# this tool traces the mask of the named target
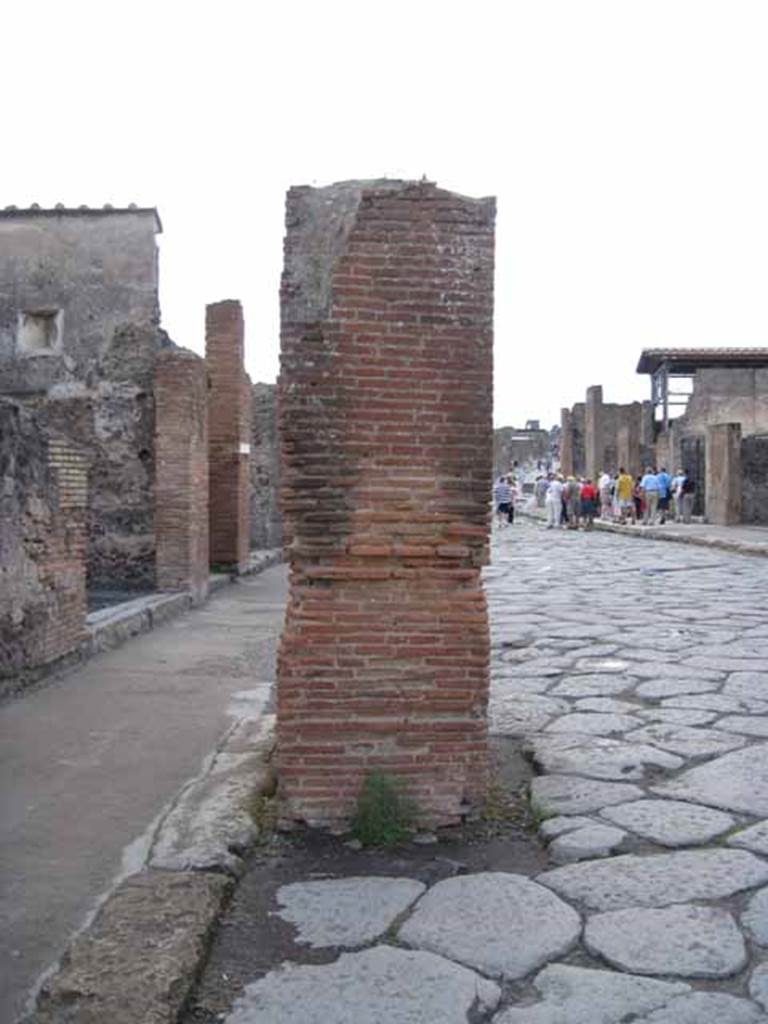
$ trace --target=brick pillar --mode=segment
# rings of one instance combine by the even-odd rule
[[[706,518],[708,522],[720,525],[732,525],[742,522],[741,424],[737,423],[723,423],[707,427],[706,440]]]
[[[205,362],[193,353],[182,349],[162,352],[158,358],[155,373],[155,448],[156,454],[155,521],[157,586],[162,590],[189,590],[195,602],[204,600],[208,592],[209,572],[208,473],[208,388]]]
[[[492,353],[494,201],[468,199],[423,183],[393,181],[292,189],[288,195],[282,306],[280,402],[283,509],[291,572],[289,605],[278,658],[278,770],[282,820],[322,825],[349,819],[366,770],[379,769],[404,781],[430,823],[456,821],[482,798],[487,782],[488,619],[479,573],[488,546],[492,453]]]
[[[594,481],[602,471],[611,468],[603,465],[604,451],[604,445],[602,415],[603,394],[602,385],[588,387],[586,396],[585,431],[586,475]]]
[[[87,482],[89,462],[84,452],[63,437],[52,435],[48,441],[48,464],[54,483],[54,511],[45,562],[46,575],[57,597],[55,609],[46,627],[44,654],[40,662],[49,662],[76,651],[85,637],[85,623],[87,611],[86,574],[87,520],[88,488]]]
[[[210,528],[210,562],[242,570],[247,566],[249,551],[249,464],[250,442],[250,401],[243,364],[244,352],[244,327],[242,309],[239,301],[227,300],[206,306],[206,362],[209,378],[208,416],[209,420]]]
[[[560,471],[565,475],[574,475],[573,445],[573,429],[571,411],[567,408],[561,408],[561,415],[560,459]]]

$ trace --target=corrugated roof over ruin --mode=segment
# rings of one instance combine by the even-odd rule
[[[59,203],[52,207],[43,207],[35,203],[28,207],[18,207],[14,205],[8,205],[0,209],[0,218],[22,218],[36,216],[56,217],[61,216],[93,217],[120,214],[149,214],[154,217],[156,226],[156,233],[162,233],[162,223],[156,207],[142,207],[132,203],[124,207],[117,207],[107,203],[100,207],[90,207],[86,205],[81,205],[77,207],[68,207],[63,204]]]
[[[657,348],[643,349],[635,372],[643,374],[655,374],[664,364],[672,372],[678,374],[694,374],[698,369],[710,367],[728,367],[737,368],[761,366],[768,366],[768,348],[760,347],[714,347],[710,348]]]

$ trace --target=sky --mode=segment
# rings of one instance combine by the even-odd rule
[[[292,185],[371,177],[427,178],[469,196],[497,196],[494,420],[497,425],[554,424],[562,406],[583,400],[587,385],[602,383],[606,402],[648,398],[649,380],[634,373],[642,347],[768,345],[768,7],[766,0],[476,0],[472,4],[426,0],[206,3],[8,0],[3,12],[3,158],[0,162],[0,204],[155,205],[163,218],[160,265],[162,322],[177,343],[202,352],[205,303],[239,297],[246,313],[246,365],[254,380],[274,381],[278,369],[279,303],[285,190]]]

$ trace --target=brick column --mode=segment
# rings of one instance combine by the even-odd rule
[[[282,302],[280,403],[283,507],[291,571],[289,606],[278,658],[278,770],[282,820],[322,825],[349,818],[366,770],[382,770],[405,782],[429,823],[456,821],[480,801],[487,783],[488,619],[479,573],[488,546],[492,453],[491,419],[494,201],[468,199],[420,182],[384,182],[292,189],[288,195]]]
[[[210,555],[211,562],[242,570],[247,566],[249,551],[249,464],[250,442],[250,396],[243,364],[244,352],[244,327],[242,309],[239,301],[227,300],[206,306],[206,361],[209,377],[209,399]]]
[[[602,471],[611,468],[603,465],[604,451],[604,445],[602,415],[603,394],[602,385],[588,387],[586,397],[585,424],[585,447],[586,475],[594,481]]]
[[[720,525],[732,525],[742,522],[741,424],[737,423],[723,423],[707,427],[706,440],[706,517],[708,522]]]
[[[565,475],[574,475],[573,447],[573,431],[571,411],[567,408],[561,408],[561,415],[560,458],[560,471]]]
[[[155,373],[155,448],[156,454],[155,521],[157,586],[162,590],[189,590],[195,602],[204,600],[208,592],[209,571],[207,375],[204,360],[184,349],[165,351],[159,355]]]

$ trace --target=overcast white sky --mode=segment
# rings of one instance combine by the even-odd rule
[[[651,345],[768,345],[768,8],[767,0],[508,0],[504,3],[418,0],[210,3],[8,0],[3,9],[3,156],[0,166],[0,204],[155,204],[161,213],[161,299],[164,324],[176,342],[201,351],[205,302],[240,297],[246,310],[248,368],[254,379],[274,380],[278,357],[278,297],[285,190],[292,184],[320,184],[351,177],[428,177],[457,192],[498,196],[495,419],[498,426],[540,417],[549,425],[593,383],[603,383],[607,401],[647,397],[647,380],[633,373],[640,349]]]

